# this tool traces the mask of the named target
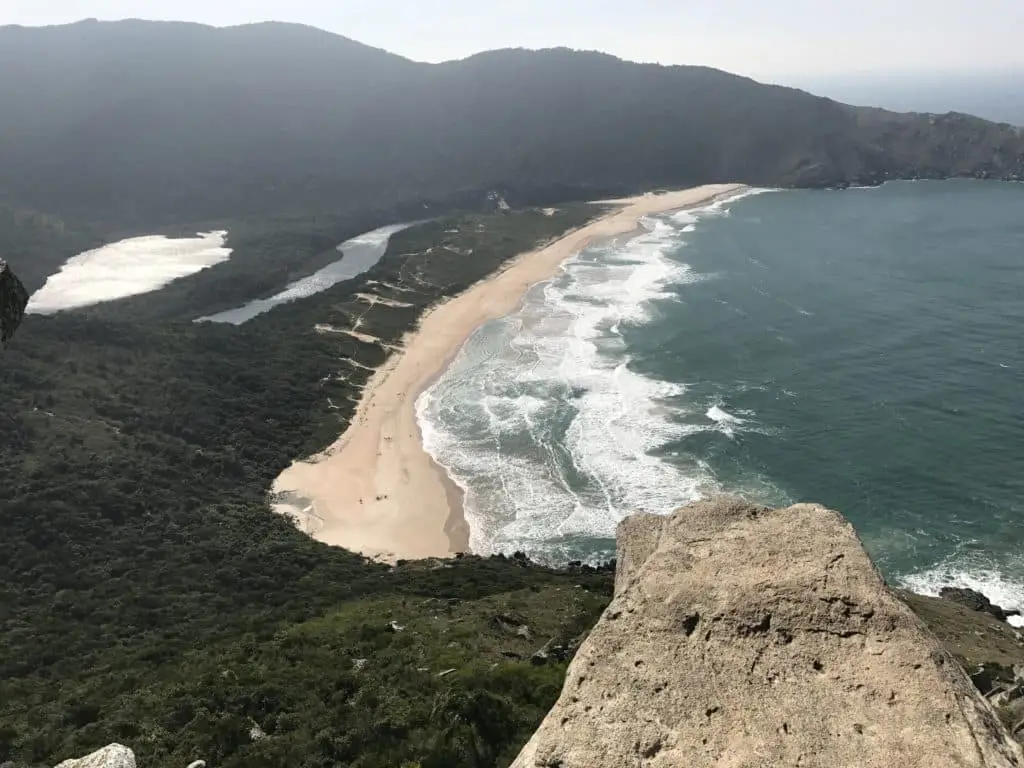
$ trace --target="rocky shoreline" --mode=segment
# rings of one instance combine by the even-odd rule
[[[1021,698],[1024,668],[1005,661],[1024,658],[1024,638],[1005,622],[948,599],[902,598],[885,584],[849,523],[837,513],[809,503],[774,511],[727,498],[691,505],[668,517],[638,514],[619,525],[615,597],[571,663],[560,699],[514,764],[514,768],[644,765],[660,766],[777,765],[874,767],[905,766],[1020,766],[1024,752],[1012,735],[1019,712],[1006,710]],[[993,654],[1002,661],[976,662]]]

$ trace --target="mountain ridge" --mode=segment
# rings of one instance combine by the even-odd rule
[[[8,109],[0,130],[0,201],[117,231],[213,219],[377,208],[498,188],[518,189],[525,205],[557,188],[562,199],[586,197],[590,190],[622,192],[730,181],[785,187],[878,183],[889,178],[968,176],[1016,179],[1024,175],[1024,141],[1016,128],[967,117],[902,114],[853,107],[792,88],[768,85],[707,67],[633,63],[596,51],[504,49],[439,64],[419,63],[316,28],[269,23],[223,28],[168,22],[87,22],[50,28],[0,27],[0,98]]]

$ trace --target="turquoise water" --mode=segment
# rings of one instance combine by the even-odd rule
[[[534,288],[519,312],[479,329],[447,372],[418,404],[427,447],[465,488],[475,550],[524,550],[551,561],[609,556],[616,522],[633,511],[667,512],[691,499],[726,490],[770,505],[815,500],[846,513],[887,577],[926,592],[950,582],[980,587],[998,603],[1024,609],[1024,185],[960,182],[891,183],[875,190],[765,192],[697,211],[652,217],[641,237],[593,246],[566,264],[559,278]]]

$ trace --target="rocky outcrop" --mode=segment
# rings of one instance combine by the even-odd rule
[[[22,321],[29,297],[23,285],[9,268],[4,260],[0,258],[0,344],[5,344],[13,334]]]
[[[136,768],[135,756],[131,749],[119,744],[111,744],[106,747],[80,759],[71,759],[60,763],[56,768]]]
[[[941,768],[947,766],[1022,766],[1024,755],[959,665],[917,617],[883,582],[850,525],[839,514],[811,504],[772,511],[728,499],[694,504],[669,517],[638,515],[620,525],[615,598],[570,665],[562,696],[513,765],[517,768],[618,768],[625,766],[774,766],[886,768]]]
[[[940,591],[941,598],[963,605],[971,610],[989,614],[1002,621],[1014,616],[1019,616],[1021,612],[1014,610],[1008,610],[993,604],[987,596],[973,589],[953,587],[944,587]]]
[[[1003,722],[1019,741],[1024,741],[1024,634],[990,612],[976,610],[953,600],[923,596],[901,591],[899,595],[954,656],[968,674],[976,687],[992,705]],[[976,605],[977,601],[971,600],[970,605]]]
[[[136,768],[136,759],[132,750],[122,745],[114,743],[82,758],[65,760],[55,768]],[[205,760],[195,760],[189,764],[187,768],[206,768],[207,764]]]

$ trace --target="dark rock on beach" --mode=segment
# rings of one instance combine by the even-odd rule
[[[1002,621],[1010,617],[1020,615],[1020,611],[1006,609],[994,604],[983,593],[967,588],[945,587],[940,590],[940,598],[958,603],[972,610],[989,614]]]

